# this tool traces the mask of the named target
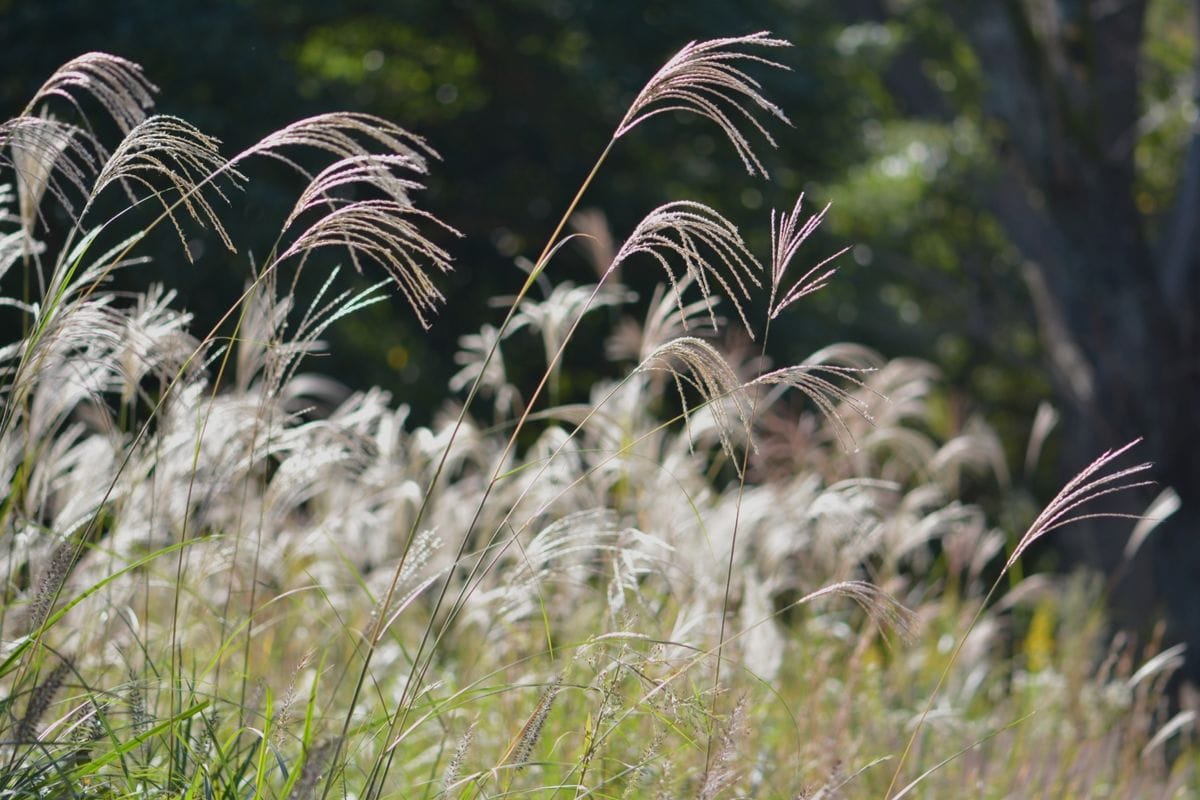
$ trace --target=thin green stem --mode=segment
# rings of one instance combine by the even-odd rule
[[[965,632],[959,639],[925,704],[921,714],[908,739],[905,747],[898,760],[884,797],[887,800],[893,797],[892,793],[896,786],[905,763],[942,687],[945,683],[953,666],[957,661],[968,637],[980,620],[991,599],[1004,579],[1003,572],[997,579],[983,599]]]
[[[747,441],[742,456],[742,462],[739,477],[725,582],[720,625],[713,680],[712,719],[716,719],[721,672],[735,558],[742,506],[745,490],[747,472],[752,444],[753,428],[761,395],[761,386],[756,385],[747,426]],[[760,357],[765,358],[770,329],[770,316],[768,315],[764,328]],[[709,735],[706,750],[706,770],[710,768],[713,751],[714,737]]]
[[[617,141],[614,136],[606,146],[582,183],[546,243],[533,268],[513,301],[493,343],[484,360],[478,376],[472,384],[436,468],[415,515],[398,562],[380,606],[342,728],[342,735],[337,738],[331,763],[336,764],[343,742],[348,734],[353,712],[366,682],[372,657],[384,634],[390,608],[399,584],[399,579],[452,449],[465,422],[466,416],[479,392],[487,368],[496,356],[500,342],[508,330],[520,304],[545,268],[555,248],[558,238]],[[407,708],[419,686],[416,670],[410,673],[388,728],[388,741],[407,717]],[[395,751],[387,755],[386,766],[378,758],[367,783],[366,797],[378,796],[376,787],[386,775]],[[421,640],[413,660],[415,667],[429,641],[432,628],[432,621]],[[452,570],[443,583],[433,612],[441,605],[453,576]],[[469,531],[462,536],[458,558],[464,553],[470,538]],[[327,797],[331,784],[327,782],[322,793],[322,800]],[[478,507],[480,512],[487,497],[486,492]],[[513,435],[513,442],[520,429],[519,424]]]

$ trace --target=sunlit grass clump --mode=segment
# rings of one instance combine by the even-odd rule
[[[718,210],[677,197],[649,213],[621,243],[605,250],[602,218],[575,211],[612,147],[664,112],[698,114],[718,126],[749,173],[767,175],[756,151],[772,142],[766,122],[787,123],[751,73],[782,66],[763,55],[788,44],[764,33],[687,45],[642,90],[500,317],[463,338],[443,410],[427,428],[409,424],[404,400],[375,389],[357,393],[306,371],[304,359],[338,320],[396,289],[424,328],[447,302],[438,278],[452,267],[457,230],[420,206],[421,181],[439,157],[426,141],[391,122],[357,113],[302,119],[228,159],[215,141],[181,119],[149,115],[154,89],[134,63],[89,53],[62,67],[0,132],[0,287],[21,335],[0,349],[3,606],[0,616],[0,794],[7,797],[377,798],[496,797],[1170,796],[1193,779],[1189,711],[1170,716],[1161,691],[1179,656],[1107,639],[1095,585],[1028,579],[996,598],[1018,556],[1036,539],[1081,516],[1106,513],[1090,500],[1141,484],[1145,465],[1120,467],[1126,448],[1107,452],[1064,489],[1024,533],[1000,530],[956,495],[964,480],[1006,482],[1000,443],[977,423],[940,442],[926,432],[936,370],[917,360],[886,361],[863,347],[835,343],[800,364],[775,368],[764,358],[771,322],[832,280],[835,254],[808,256],[803,246],[823,217],[796,201],[768,218],[772,252],[756,253]],[[265,159],[295,170],[297,199],[272,252],[248,260],[246,289],[212,330],[199,329],[170,288],[115,292],[113,272],[137,269],[140,244],[156,226],[187,233],[205,226],[233,250],[220,218]],[[563,357],[583,316],[605,308],[605,356],[625,377],[592,385],[587,402],[555,404]],[[593,243],[594,284],[555,280],[553,258],[571,241]],[[330,251],[375,284],[354,290],[334,268],[301,297],[299,273],[325,269]],[[648,269],[663,277],[659,289],[640,303],[621,276]],[[520,386],[508,378],[514,357],[542,366],[541,382]],[[729,325],[749,336],[758,352],[730,346]],[[115,195],[126,210],[102,219]]]

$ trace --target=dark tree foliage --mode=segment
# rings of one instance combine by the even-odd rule
[[[782,27],[797,46],[784,56],[792,72],[770,79],[769,92],[797,123],[793,130],[777,129],[781,148],[767,163],[777,181],[769,184],[746,175],[717,131],[695,120],[646,126],[622,144],[584,204],[605,210],[615,237],[623,237],[646,212],[664,202],[680,199],[704,200],[765,237],[768,208],[790,206],[795,196],[855,161],[854,121],[841,110],[855,77],[829,68],[835,62],[827,15],[788,15],[769,5],[750,11],[721,3],[703,4],[705,13],[673,3],[503,2],[300,3],[265,0],[108,4],[65,0],[3,3],[0,97],[13,110],[63,61],[87,50],[105,50],[137,61],[162,89],[160,111],[179,114],[222,139],[229,154],[297,117],[328,110],[370,111],[396,121],[428,139],[445,158],[432,173],[425,203],[467,235],[454,245],[456,271],[444,285],[451,305],[429,335],[420,335],[399,304],[371,309],[339,326],[336,362],[312,365],[353,385],[384,384],[425,416],[441,395],[421,396],[420,387],[444,386],[457,338],[485,321],[462,310],[486,308],[486,298],[514,291],[524,277],[513,261],[535,255],[637,91],[662,61],[689,40]],[[235,199],[225,216],[244,252],[228,256],[214,239],[196,231],[204,255],[189,267],[166,236],[152,266],[124,279],[140,285],[156,279],[178,288],[201,319],[216,318],[245,279],[252,258],[269,250],[297,186],[293,177],[266,169],[253,175],[249,196]],[[587,279],[590,273],[580,254],[568,248],[553,265],[559,278]],[[810,320],[796,327],[797,351],[828,341],[828,326]],[[576,369],[598,368],[581,357]]]

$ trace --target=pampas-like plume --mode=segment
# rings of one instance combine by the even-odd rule
[[[1152,465],[1147,462],[1106,474],[1104,470],[1113,462],[1140,442],[1139,438],[1117,449],[1106,451],[1068,482],[1038,516],[1020,540],[1005,565],[1005,571],[1009,570],[1032,544],[1051,531],[1082,520],[1111,517],[1141,520],[1139,515],[1111,512],[1074,513],[1082,506],[1106,495],[1152,485],[1152,480],[1126,480],[1131,477],[1145,473]]]
[[[0,154],[0,163],[10,163],[17,177],[20,223],[26,234],[31,236],[43,194],[49,190],[71,217],[76,220],[74,203],[66,189],[69,184],[85,198],[90,192],[89,177],[95,174],[107,154],[88,133],[73,125],[50,118],[36,117],[19,117],[0,125],[0,147],[7,144],[11,152],[10,161]]]
[[[457,392],[477,382],[482,389],[498,395],[508,389],[515,392],[515,388],[509,383],[500,352],[499,329],[489,324],[484,324],[477,333],[464,335],[459,340],[459,349],[454,356],[454,362],[462,368],[451,377],[448,385],[451,391]],[[498,355],[489,360],[486,356],[494,351]]]
[[[105,165],[97,179],[93,197],[115,182],[139,184],[146,187],[159,201],[174,226],[186,253],[186,238],[175,214],[175,205],[181,205],[196,222],[210,224],[228,250],[237,251],[201,188],[216,173],[221,172],[236,184],[243,176],[225,161],[218,151],[219,140],[205,134],[186,121],[175,117],[157,115],[143,120],[127,134]],[[177,197],[172,198],[168,192],[156,184],[156,179],[166,181]],[[212,188],[223,201],[227,198],[214,183]]]
[[[399,287],[424,329],[430,328],[428,316],[445,299],[426,273],[426,264],[446,273],[452,269],[449,254],[422,234],[411,218],[424,218],[458,237],[462,234],[438,218],[413,206],[408,193],[424,187],[419,182],[399,177],[394,172],[400,167],[420,175],[427,174],[427,159],[439,155],[419,137],[386,120],[368,114],[335,113],[316,116],[294,123],[268,136],[233,159],[234,164],[254,154],[279,159],[310,179],[310,184],[298,200],[284,227],[290,226],[305,212],[324,207],[331,209],[309,227],[272,265],[321,247],[346,247],[356,268],[361,272],[360,258],[380,264]],[[280,151],[289,147],[312,147],[335,155],[340,159],[313,177],[303,167]],[[333,196],[336,190],[355,184],[365,185],[385,195],[385,199],[343,202]],[[387,152],[380,154],[372,150],[381,148]]]
[[[831,378],[844,380],[863,388],[869,388],[857,375],[873,370],[861,368],[810,362],[803,364],[772,370],[756,378],[752,384],[785,386],[799,390],[813,401],[823,415],[832,425],[840,443],[847,451],[852,450],[855,440],[850,428],[838,412],[838,404],[844,404],[868,422],[873,421],[866,402],[852,392],[834,383]]]
[[[307,177],[311,177],[308,172],[280,152],[282,148],[298,146],[320,149],[343,159],[369,155],[374,151],[364,141],[391,154],[409,160],[406,166],[420,173],[426,172],[426,157],[438,158],[438,154],[420,137],[385,119],[369,114],[338,112],[318,115],[295,122],[269,135],[236,157],[233,161],[238,162],[252,155],[266,155],[288,164]]]
[[[788,267],[801,245],[821,223],[830,206],[826,205],[820,212],[810,217],[798,228],[803,198],[803,193],[798,198],[792,212],[786,215],[771,213],[772,257],[771,269],[770,318],[774,319],[785,309],[799,299],[824,287],[835,272],[836,268],[823,269],[850,248],[844,248],[811,268],[803,275],[779,298],[779,290]]]
[[[691,411],[684,389],[685,384],[691,386],[700,393],[713,415],[722,447],[732,458],[733,446],[729,433],[730,425],[724,401],[732,402],[743,425],[748,427],[749,411],[742,385],[734,371],[716,349],[702,340],[692,337],[679,337],[657,348],[637,367],[638,371],[663,371],[671,375],[678,391],[686,424],[690,424]],[[738,459],[731,459],[736,465]]]
[[[610,274],[634,254],[644,253],[655,259],[667,274],[672,286],[681,319],[687,318],[681,295],[682,285],[668,257],[671,253],[683,259],[686,272],[694,277],[705,298],[713,296],[710,280],[714,280],[733,304],[751,338],[754,334],[739,298],[749,299],[747,281],[755,286],[762,286],[756,273],[763,268],[749,251],[734,225],[713,209],[703,204],[690,201],[677,201],[659,207],[644,218],[619,250],[606,274]],[[705,251],[716,257],[716,266],[704,257]],[[717,322],[710,306],[709,313],[713,327],[717,329]],[[717,266],[723,267],[725,274]]]
[[[839,596],[851,598],[866,612],[882,633],[893,631],[906,641],[912,640],[915,632],[916,617],[912,612],[884,590],[867,581],[849,580],[834,583],[817,590],[795,601],[793,605],[802,605],[827,596]]]
[[[316,221],[300,235],[284,253],[277,258],[272,267],[292,257],[301,256],[322,247],[346,247],[355,257],[372,261],[382,266],[397,285],[412,308],[423,328],[430,329],[428,317],[445,298],[429,278],[425,263],[444,273],[452,269],[450,255],[423,235],[410,217],[428,220],[455,234],[456,230],[429,213],[394,200],[367,200],[352,203],[336,208]]]
[[[86,119],[76,95],[80,90],[96,99],[126,135],[146,117],[146,111],[154,104],[152,95],[158,89],[144,77],[140,65],[119,57],[100,52],[91,52],[73,59],[57,69],[35,94],[21,116],[32,116],[38,105],[53,97],[64,98]]]
[[[46,250],[43,243],[33,241],[22,231],[14,231],[6,234],[0,234],[0,280],[11,267],[27,254],[31,255],[40,254]],[[29,306],[13,298],[0,298],[0,304],[13,307],[29,313]]]
[[[291,213],[282,227],[286,230],[303,212],[331,203],[337,204],[336,190],[347,185],[358,184],[372,187],[401,205],[411,205],[408,193],[425,187],[418,182],[397,177],[392,170],[402,167],[422,174],[426,172],[424,161],[404,154],[367,154],[347,156],[335,162],[318,174],[299,197]]]
[[[669,111],[686,111],[708,118],[720,127],[733,146],[750,174],[769,175],[738,125],[742,117],[775,148],[775,141],[751,112],[751,105],[789,124],[783,112],[760,93],[761,85],[737,65],[743,62],[755,62],[779,69],[789,69],[782,64],[736,49],[740,46],[775,47],[791,46],[786,40],[773,38],[765,31],[749,35],[689,43],[671,58],[650,80],[635,99],[614,135],[618,139],[646,118]]]

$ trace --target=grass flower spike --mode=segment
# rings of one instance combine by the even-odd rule
[[[787,69],[783,64],[738,49],[746,45],[769,48],[791,46],[786,40],[771,37],[766,31],[750,35],[688,43],[658,71],[637,96],[613,137],[618,139],[647,118],[669,111],[686,111],[708,118],[718,125],[734,147],[749,173],[769,176],[739,124],[748,123],[774,148],[775,141],[751,111],[755,108],[790,124],[785,114],[761,94],[761,84],[739,68],[742,63],[755,62],[779,69]]]

